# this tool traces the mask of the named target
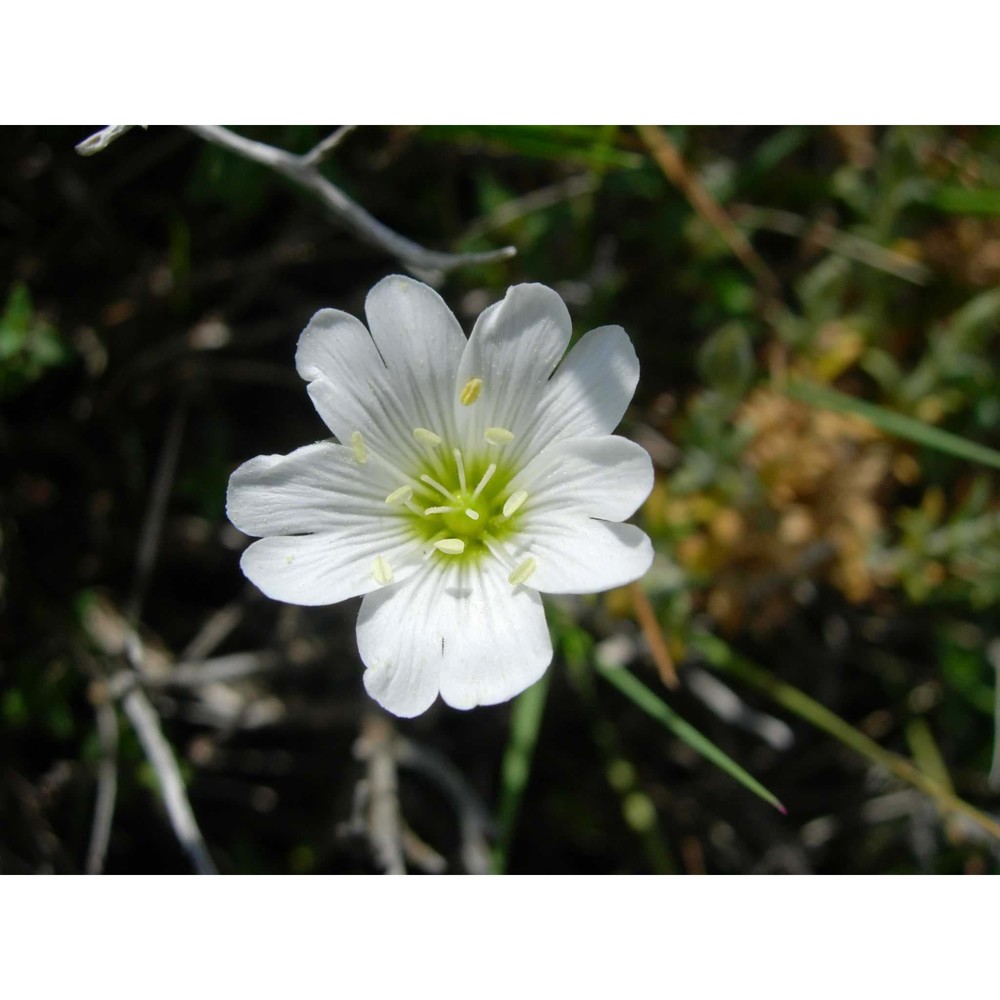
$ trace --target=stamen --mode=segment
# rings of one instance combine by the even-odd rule
[[[472,508],[466,508],[464,511],[465,515],[472,520],[477,520],[480,518],[480,514]]]
[[[483,379],[479,377],[473,377],[463,387],[459,395],[460,402],[466,406],[473,404],[479,397],[483,384]]]
[[[529,496],[525,490],[519,490],[510,496],[506,501],[503,507],[502,513],[505,518],[511,517],[523,504]]]
[[[515,435],[507,429],[502,427],[490,427],[485,430],[484,435],[487,441],[491,444],[499,446],[505,445],[515,440]]]
[[[374,560],[372,570],[372,575],[377,583],[384,586],[393,582],[394,576],[392,569],[388,561],[379,553]]]
[[[413,437],[420,443],[432,447],[442,444],[442,438],[431,430],[421,427],[415,427],[413,430]]]
[[[424,515],[424,510],[415,503],[412,499],[409,499],[404,502],[404,506],[413,513],[422,516]]]
[[[412,488],[408,485],[403,485],[390,493],[385,499],[385,503],[391,506],[397,506],[405,503],[411,499],[413,492]]]
[[[460,449],[454,449],[453,454],[455,458],[459,479],[460,489],[463,494],[467,492],[467,487],[464,463]]]
[[[363,438],[360,431],[354,431],[351,436],[351,443],[350,445],[354,459],[358,464],[363,465],[367,463],[367,453]]]
[[[534,572],[537,566],[535,559],[529,556],[512,571],[508,577],[508,581],[511,585],[516,586],[524,583]]]
[[[496,471],[497,467],[495,463],[491,463],[487,468],[471,496],[474,501],[480,494]]]
[[[447,499],[454,501],[456,499],[448,489],[428,475],[424,474],[418,478],[425,483],[438,491]]]
[[[452,513],[456,512],[461,508],[450,506],[438,506],[434,507],[429,507],[423,510],[423,515],[428,516],[438,514]]]
[[[463,553],[465,548],[465,542],[457,538],[444,538],[434,542],[434,547],[441,552],[448,554],[457,555]]]

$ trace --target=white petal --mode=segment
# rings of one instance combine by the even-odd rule
[[[389,564],[397,585],[419,568],[418,553],[411,532],[390,518],[380,522],[311,535],[268,537],[255,542],[244,551],[240,564],[245,575],[269,598],[294,604],[312,606],[331,604],[374,590],[380,586],[374,576],[375,558],[380,555]]]
[[[561,364],[545,390],[539,416],[539,430],[547,430],[555,436],[585,436],[610,434],[619,424],[635,391],[639,376],[639,362],[629,337],[621,327],[609,326],[596,329],[584,335]],[[547,441],[540,435],[535,437],[535,447],[542,447]]]
[[[408,398],[415,425],[427,428],[445,437],[453,437],[453,405],[458,368],[467,340],[457,320],[437,292],[423,283],[395,274],[380,281],[367,296],[365,308],[371,334],[388,370],[389,379],[397,390]]]
[[[502,301],[486,309],[477,320],[460,363],[457,386],[459,391],[473,378],[482,378],[482,387],[476,402],[466,406],[455,400],[456,418],[468,442],[480,442],[487,427],[505,428],[517,435],[526,434],[536,416],[535,411],[547,380],[565,351],[571,335],[571,320],[565,304],[556,292],[539,284],[525,284],[511,287]]]
[[[244,463],[231,475],[227,495],[227,515],[232,523],[243,532],[257,536],[297,534],[330,530],[339,526],[356,525],[381,516],[393,516],[384,501],[394,484],[381,469],[373,464],[358,465],[349,448],[328,442],[321,442],[300,448],[288,455],[259,456]]]
[[[381,457],[396,466],[406,465],[412,449],[410,444],[414,419],[404,408],[398,392],[392,390],[385,368],[370,334],[360,321],[346,313],[330,308],[315,313],[299,340],[296,355],[296,366],[301,377],[309,382],[309,394],[321,418],[343,444],[349,443],[354,433],[359,432]]]
[[[511,587],[506,581],[507,571],[491,558],[471,567],[442,559],[426,563],[426,570],[402,586],[367,595],[362,604],[357,630],[359,652],[368,669],[363,678],[369,694],[390,712],[403,717],[416,716],[428,708],[439,691],[449,706],[462,709],[502,702],[515,696],[537,680],[551,661],[552,649],[539,594],[524,587]]]
[[[613,521],[621,521],[630,516],[649,495],[653,484],[652,462],[644,448],[621,436],[608,436],[564,439],[553,444],[538,455],[513,479],[508,487],[511,493],[523,489],[528,495],[530,505],[524,509],[541,514],[565,512]]]
[[[568,516],[527,518],[526,525],[511,548],[517,562],[529,555],[535,559],[536,567],[529,584],[544,593],[561,593],[580,594],[604,591],[638,579],[648,570],[653,558],[652,546],[648,537],[636,526]]]

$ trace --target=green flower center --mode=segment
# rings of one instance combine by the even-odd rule
[[[516,531],[524,496],[509,489],[516,470],[495,454],[498,448],[493,447],[473,456],[454,448],[450,455],[442,454],[443,448],[431,455],[413,477],[418,486],[406,506],[418,537],[428,545],[455,539],[463,544],[436,546],[448,556],[477,559],[487,552],[489,541],[501,542]]]
[[[386,496],[385,504],[400,509],[400,514],[408,520],[428,557],[441,561],[477,562],[490,553],[510,568],[508,580],[514,587],[524,583],[536,568],[534,559],[529,557],[516,566],[508,565],[503,542],[518,531],[528,493],[511,486],[518,469],[504,457],[504,448],[514,440],[514,435],[503,427],[486,428],[483,445],[474,449],[448,448],[439,434],[420,426],[413,429],[414,439],[423,447],[422,460],[407,471],[406,481]],[[375,558],[371,574],[381,586],[394,582],[393,568],[383,554]],[[361,432],[353,433],[350,445],[355,461],[364,466],[370,459]],[[461,399],[473,402],[478,395],[477,379],[472,380],[463,389]]]

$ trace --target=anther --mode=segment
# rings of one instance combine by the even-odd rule
[[[479,397],[483,384],[483,379],[479,377],[473,377],[463,387],[459,395],[460,402],[466,406],[473,404]]]
[[[420,443],[432,447],[442,444],[442,438],[431,430],[421,427],[415,427],[413,430],[413,437]]]
[[[424,516],[429,516],[437,514],[444,514],[458,512],[459,508],[451,506],[436,506],[425,508],[422,512]]]
[[[511,443],[515,438],[515,435],[507,429],[502,427],[490,427],[485,430],[484,436],[489,443],[495,445],[500,446]]]
[[[504,517],[509,518],[523,505],[528,496],[526,490],[519,490],[510,496],[504,504],[502,512]]]
[[[465,548],[465,542],[457,538],[444,538],[434,542],[434,547],[438,550],[446,554],[457,555],[463,553]]]
[[[474,501],[480,494],[496,471],[497,467],[495,463],[491,463],[487,468],[471,496]]]
[[[396,506],[405,503],[412,498],[413,490],[409,485],[403,485],[390,493],[385,499],[385,503],[391,506]]]
[[[464,463],[461,451],[454,448],[453,453],[459,478],[460,491],[464,494],[467,490],[467,486]]]
[[[394,575],[390,565],[386,559],[380,554],[375,557],[373,562],[372,575],[376,582],[383,586],[393,582]]]
[[[514,586],[522,585],[534,572],[537,565],[534,558],[528,557],[513,570],[508,577],[508,583]]]
[[[481,517],[478,512],[471,508],[467,508],[463,511],[465,515],[472,520],[477,520]]]
[[[366,464],[367,460],[367,453],[363,438],[360,431],[354,431],[351,436],[351,448],[354,460],[361,465]]]

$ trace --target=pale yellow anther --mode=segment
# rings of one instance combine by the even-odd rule
[[[457,555],[463,553],[465,548],[465,542],[457,538],[445,538],[435,541],[433,544],[436,549],[446,554]]]
[[[488,442],[494,445],[500,446],[508,444],[514,440],[515,436],[512,432],[505,428],[499,427],[491,427],[486,429],[484,436]]]
[[[516,586],[524,583],[534,572],[537,565],[534,558],[528,557],[523,561],[512,571],[508,577],[508,581],[511,585]]]
[[[452,506],[433,506],[425,508],[422,513],[426,516],[438,514],[454,513],[459,509]]]
[[[385,558],[380,554],[375,557],[372,568],[372,575],[375,581],[380,585],[384,586],[393,582],[394,576],[391,566]]]
[[[463,511],[465,515],[472,520],[477,520],[481,517],[478,512],[471,508],[467,508]]]
[[[466,406],[473,404],[479,397],[483,384],[483,379],[479,377],[475,377],[468,380],[462,389],[459,395],[460,402]]]
[[[442,438],[431,430],[421,427],[415,427],[413,430],[413,436],[421,444],[432,447],[442,444]]]
[[[360,431],[354,431],[351,436],[351,442],[350,446],[355,461],[359,464],[366,464],[367,460],[367,453],[363,437]]]
[[[385,499],[385,503],[391,506],[397,506],[405,503],[412,498],[413,491],[411,486],[403,485],[390,493]]]
[[[509,518],[520,508],[529,496],[525,490],[519,490],[510,496],[506,501],[503,507],[503,516]]]

